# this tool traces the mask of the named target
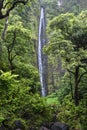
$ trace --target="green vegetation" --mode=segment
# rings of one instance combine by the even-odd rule
[[[57,121],[65,123],[69,125],[71,130],[87,130],[87,9],[87,5],[86,0],[81,1],[75,0],[63,0],[60,8],[57,4],[58,0],[42,0],[41,3],[36,0],[16,0],[1,0],[0,3],[0,130],[2,126],[5,127],[5,130],[14,130],[15,126],[14,122],[18,120],[22,123],[23,126],[21,126],[23,130],[29,130],[33,129],[38,130],[42,123]],[[47,54],[48,58],[48,97],[41,97],[41,87],[39,77],[37,61],[38,40],[38,28],[40,13],[40,5],[44,6],[46,10],[47,24],[47,34],[48,42],[43,51]]]
[[[54,62],[56,66],[59,65],[55,62],[58,61],[58,58],[61,58],[61,62],[62,66],[61,67],[65,70],[63,74],[64,75],[59,75],[60,77],[60,81],[58,89],[56,93],[58,100],[60,103],[59,107],[58,120],[60,120],[67,123],[71,126],[72,126],[71,129],[80,129],[85,130],[86,128],[86,121],[87,123],[86,116],[87,111],[86,109],[87,97],[87,93],[86,83],[84,79],[87,78],[87,43],[86,45],[87,39],[87,23],[86,25],[87,19],[86,20],[87,15],[87,11],[82,11],[79,15],[75,16],[74,14],[70,13],[68,13],[62,14],[57,17],[56,17],[49,22],[47,30],[48,34],[50,34],[48,38],[48,44],[49,45],[45,46],[44,51],[48,54],[50,62],[54,65]]]
[[[34,81],[36,85],[36,83],[34,80],[32,84],[32,80],[30,80],[31,82],[27,81],[24,79],[20,80],[18,79],[18,75],[14,75],[10,73],[12,72],[5,72],[5,73],[1,71],[0,80],[0,93],[1,97],[0,104],[0,123],[1,125],[4,120],[8,125],[8,129],[13,127],[12,124],[15,120],[19,120],[19,119],[25,122],[26,129],[28,129],[32,127],[37,127],[38,130],[38,128],[42,122],[46,121],[50,121],[51,117],[51,110],[49,106],[46,103],[45,99],[39,96],[39,94],[35,92],[34,88],[31,87],[34,86]],[[48,115],[48,111],[49,113],[49,118]],[[34,74],[33,71],[32,73]],[[33,76],[32,77],[33,79]]]
[[[58,104],[58,98],[57,93],[52,93],[52,94],[47,96],[47,103],[51,105],[51,104],[55,105],[53,104]]]

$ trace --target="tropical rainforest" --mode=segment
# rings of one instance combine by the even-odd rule
[[[0,0],[0,130],[35,130],[39,130],[42,124],[50,122],[60,122],[68,125],[70,130],[87,130],[87,4],[86,0]],[[40,10],[41,6],[45,8],[46,25],[46,35],[47,39],[42,51],[47,57],[47,76],[46,74],[47,82],[47,94],[44,98],[41,94],[41,90],[40,75],[38,69],[38,35],[40,16]],[[14,123],[18,121],[21,122],[20,129],[17,129],[17,124]],[[64,129],[57,129],[60,130],[66,130]],[[48,130],[46,129],[40,129],[43,130]],[[60,2],[60,4],[57,3]]]

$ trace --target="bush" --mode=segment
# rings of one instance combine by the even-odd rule
[[[10,128],[12,129],[13,127],[12,122],[13,122],[17,119],[23,120],[21,121],[26,123],[23,123],[26,125],[23,125],[28,127],[25,127],[26,130],[31,128],[32,127],[36,127],[38,130],[38,128],[41,124],[42,123],[46,121],[50,121],[52,113],[50,107],[45,99],[46,98],[39,97],[41,96],[37,93],[34,93],[34,94],[29,90],[32,89],[28,86],[21,86],[20,80],[19,82],[17,79],[17,75],[13,75],[9,72],[4,73],[3,71],[2,74],[0,76],[0,90],[1,94],[2,94],[0,98],[1,98],[0,103],[0,115],[1,113],[0,119],[0,123],[1,125],[3,121],[6,122],[8,129]]]
[[[65,123],[69,125],[71,129],[69,130],[83,130],[87,129],[87,123],[86,125],[87,121],[87,110],[85,105],[83,105],[82,100],[79,105],[79,106],[76,107],[72,100],[70,95],[69,95],[65,97],[63,101],[62,105],[60,105],[59,110],[59,114],[58,112],[57,118],[58,120]]]

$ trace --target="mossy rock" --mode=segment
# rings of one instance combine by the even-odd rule
[[[16,120],[14,120],[11,127],[12,127],[12,130],[19,130],[17,129],[22,130],[26,130],[26,124],[24,120],[18,119]]]

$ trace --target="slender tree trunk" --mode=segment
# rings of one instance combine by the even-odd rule
[[[78,83],[79,75],[79,67],[76,67],[75,76],[75,84],[74,93],[74,97],[75,105],[78,106],[79,104],[79,96],[78,89],[79,81]]]
[[[71,92],[72,100],[73,98],[73,89],[72,82],[71,73],[70,75],[70,82]]]
[[[12,54],[14,47],[16,43],[16,31],[13,32],[13,36],[12,43],[11,44],[7,46],[8,55],[8,59],[10,66],[10,67],[11,72],[14,68],[13,63],[13,61],[16,56],[16,53],[14,56],[13,53]]]

